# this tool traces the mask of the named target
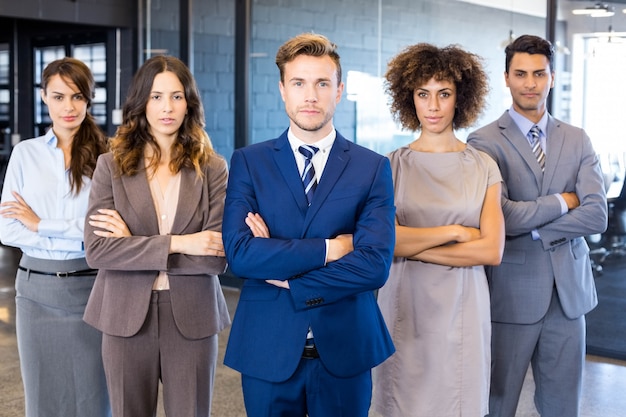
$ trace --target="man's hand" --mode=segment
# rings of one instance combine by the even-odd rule
[[[580,202],[576,194],[571,192],[564,192],[566,193],[561,193],[561,195],[567,204],[568,210],[572,210],[580,205]]]
[[[276,286],[280,288],[289,289],[290,289],[289,285],[289,281],[287,280],[282,281],[280,280],[268,279],[270,280],[266,280],[267,283]]]
[[[245,220],[246,225],[248,225],[254,237],[265,238],[270,238],[269,230],[267,226],[261,216],[257,213],[248,213],[248,214]],[[272,279],[265,280],[269,284],[285,289],[290,289],[288,280],[284,280],[284,281]]]
[[[269,230],[267,226],[261,216],[257,213],[248,213],[248,214],[245,220],[246,225],[248,225],[254,237],[266,238],[270,238]]]
[[[327,256],[326,262],[332,262],[337,260],[350,253],[354,250],[353,241],[353,234],[342,234],[333,239],[329,239],[328,255]]]

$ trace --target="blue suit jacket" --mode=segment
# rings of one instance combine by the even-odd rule
[[[595,286],[584,236],[605,231],[607,221],[607,212],[605,190],[598,158],[587,135],[583,130],[549,117],[545,172],[542,173],[527,140],[507,111],[497,120],[471,134],[468,138],[468,143],[492,156],[499,166],[503,179],[503,210],[507,235],[501,265],[487,268],[491,294],[491,319],[496,322],[527,324],[536,323],[546,314],[551,299],[552,288],[556,287],[562,308],[567,317],[576,318],[590,311],[597,303]],[[560,203],[555,194],[575,191],[581,205],[562,216]],[[532,240],[531,230],[538,230],[540,240]]]
[[[394,348],[374,296],[374,291],[385,283],[392,258],[395,239],[393,190],[390,166],[387,158],[348,141],[338,133],[311,205],[308,206],[294,156],[285,131],[279,138],[236,150],[232,156],[223,223],[223,238],[228,261],[233,272],[245,280],[233,323],[225,356],[225,364],[246,375],[274,382],[284,381],[294,373],[301,358],[308,328],[312,327],[320,359],[329,371],[339,377],[354,376],[374,367],[393,353]],[[354,234],[354,251],[339,260],[325,265],[325,239],[346,233]],[[254,238],[244,220],[248,212],[260,213],[269,228],[271,238]],[[266,283],[266,279],[290,280],[290,290],[282,289]]]

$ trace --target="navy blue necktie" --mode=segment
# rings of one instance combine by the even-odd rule
[[[302,174],[301,178],[303,183],[304,189],[309,205],[311,204],[312,198],[317,185],[314,168],[310,160],[319,149],[313,146],[307,145],[303,145],[298,148],[298,150],[305,158],[304,168]]]

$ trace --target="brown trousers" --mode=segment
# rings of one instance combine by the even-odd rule
[[[159,381],[163,384],[163,399],[165,414],[169,417],[210,417],[213,386],[218,352],[218,344],[217,335],[198,340],[188,339],[181,335],[174,321],[171,308],[169,291],[153,291],[149,311],[144,324],[139,332],[131,337],[120,337],[103,334],[102,353],[113,417],[152,417],[156,415]]]

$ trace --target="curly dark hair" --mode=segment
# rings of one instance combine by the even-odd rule
[[[205,125],[204,111],[197,85],[188,67],[179,59],[171,56],[157,55],[144,62],[135,75],[126,100],[123,106],[123,120],[111,142],[111,149],[121,175],[133,175],[137,173],[140,161],[143,157],[145,147],[150,146],[154,152],[152,159],[147,168],[154,168],[158,163],[161,157],[161,151],[156,141],[150,132],[150,128],[145,114],[155,77],[159,74],[168,71],[174,73],[184,87],[185,98],[187,103],[187,113],[183,123],[179,129],[177,141],[172,145],[170,168],[172,172],[178,172],[183,166],[193,168],[199,177],[203,176],[201,167],[209,162],[209,158],[215,153],[208,135],[204,129]]]
[[[415,89],[425,84],[433,78],[439,81],[446,80],[454,83],[456,88],[456,107],[453,122],[453,129],[470,127],[483,112],[486,104],[486,97],[489,91],[488,78],[483,68],[482,58],[475,54],[466,51],[455,45],[450,45],[442,48],[426,43],[420,43],[408,47],[390,60],[385,77],[386,92],[391,96],[391,111],[394,119],[406,129],[416,131],[421,128],[421,124],[417,116],[413,98]]]
[[[69,172],[70,188],[76,196],[84,185],[84,177],[92,178],[98,156],[107,150],[107,142],[106,135],[97,124],[89,110],[72,140]],[[91,71],[86,64],[79,60],[71,57],[66,57],[50,62],[42,72],[41,88],[45,93],[51,78],[56,75],[60,76],[66,84],[74,84],[87,104],[87,109],[90,109],[95,95],[96,84]]]

